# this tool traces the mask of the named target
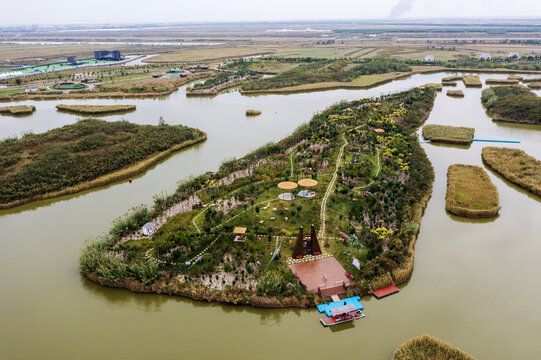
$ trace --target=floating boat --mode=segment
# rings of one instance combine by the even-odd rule
[[[364,313],[353,304],[350,304],[330,309],[329,312],[332,314],[326,318],[320,319],[322,324],[326,327],[335,325],[359,319],[365,317]]]

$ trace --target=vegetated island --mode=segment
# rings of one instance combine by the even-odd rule
[[[257,116],[261,114],[262,112],[260,110],[248,109],[250,110],[246,110],[246,116]]]
[[[104,185],[139,174],[174,152],[206,139],[206,134],[199,130],[179,125],[167,125],[157,126],[133,124],[125,121],[111,122],[86,118],[74,124],[51,130],[42,134],[28,134],[19,139],[9,138],[0,142],[0,163],[3,169],[0,179],[0,209],[12,208],[32,201],[48,199]]]
[[[28,115],[33,113],[36,109],[34,105],[21,105],[17,106],[0,107],[0,114],[18,115]]]
[[[88,115],[97,115],[117,113],[124,113],[134,111],[136,110],[136,105],[72,105],[60,104],[55,107],[60,111],[63,111],[77,114]]]
[[[497,188],[491,181],[485,170],[481,167],[472,165],[455,164],[448,167],[447,179],[446,210],[455,215],[470,218],[489,218],[497,216],[500,208]]]
[[[479,76],[471,75],[465,75],[463,76],[451,76],[442,78],[442,85],[449,85],[453,86],[456,85],[456,81],[463,81],[464,85],[467,87],[482,87],[482,84]]]
[[[484,147],[482,150],[482,159],[488,166],[507,180],[541,197],[541,161],[527,154],[523,151],[519,149],[492,147]]]
[[[289,267],[302,260],[293,257],[300,226],[308,233],[312,223],[319,242],[314,262],[335,257],[338,264],[355,278],[347,288],[347,295],[367,294],[383,286],[402,283],[409,279],[413,270],[414,247],[423,210],[430,196],[434,174],[428,158],[411,133],[426,120],[432,108],[435,96],[434,89],[421,90],[417,88],[403,93],[337,104],[314,116],[312,120],[281,141],[266,145],[240,159],[224,162],[216,173],[207,173],[181,183],[175,193],[157,197],[152,207],[141,206],[126,217],[117,220],[107,235],[86,245],[80,253],[79,268],[86,277],[105,286],[125,288],[138,292],[153,292],[186,296],[196,299],[268,307],[307,307],[323,301],[317,289],[305,288]],[[291,189],[296,188],[298,180],[299,190],[288,192],[277,187]],[[352,264],[354,258],[359,261],[359,269]]]
[[[471,144],[475,132],[475,128],[447,126],[443,125],[429,124],[431,125],[425,125],[422,130],[422,135],[426,140],[430,140],[434,142],[439,142],[455,144],[466,145]]]
[[[442,91],[443,89],[443,85],[440,83],[428,83],[422,86],[419,88],[424,89],[428,87],[432,87],[436,90],[438,91]]]
[[[482,103],[487,110],[488,115],[492,117],[494,121],[498,121],[529,124],[541,124],[541,98],[524,86],[517,85],[513,86],[496,86],[483,90],[481,98]]]
[[[462,90],[448,90],[446,94],[451,97],[458,97],[460,98],[464,97],[464,94]]]
[[[485,82],[486,85],[514,85],[519,84],[519,80],[517,79],[512,79],[508,78],[506,79],[487,79]]]
[[[476,360],[473,357],[456,347],[437,338],[427,335],[422,336],[410,339],[397,348],[393,356],[393,360]]]

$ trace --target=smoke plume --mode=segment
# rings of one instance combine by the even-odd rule
[[[415,1],[416,0],[399,0],[399,1],[395,7],[391,10],[389,18],[398,18],[411,9]]]

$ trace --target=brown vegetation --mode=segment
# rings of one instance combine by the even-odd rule
[[[480,80],[479,76],[474,76],[468,75],[463,77],[463,81],[466,87],[482,87],[482,84]]]
[[[447,92],[447,96],[454,97],[460,97],[460,98],[464,97],[464,94],[462,90],[448,90]]]
[[[103,114],[136,111],[136,105],[72,105],[60,104],[55,107],[59,110],[73,113],[87,115],[94,115]]]
[[[246,110],[246,116],[256,116],[261,114],[261,111],[257,110],[249,109],[250,110]]]
[[[516,79],[512,79],[508,78],[509,79],[487,79],[485,82],[486,85],[509,85],[518,84],[520,80]]]
[[[397,348],[393,357],[394,360],[475,360],[472,356],[453,346],[436,338],[426,335],[410,339]]]
[[[16,106],[0,107],[0,114],[21,115],[25,115],[32,114],[36,109],[34,105],[19,105],[21,106]]]
[[[500,208],[497,189],[491,181],[485,170],[479,166],[456,164],[450,166],[448,170],[446,205],[446,210],[455,215],[470,218],[488,218],[496,216]]]
[[[493,147],[486,147],[482,149],[482,156],[483,160],[488,166],[507,180],[541,197],[541,162],[533,157],[528,155],[524,151],[517,149]]]
[[[425,139],[430,140],[436,142],[441,142],[466,145],[470,144],[474,135],[475,129],[466,127],[457,127],[441,125],[430,124],[423,127],[422,134]]]

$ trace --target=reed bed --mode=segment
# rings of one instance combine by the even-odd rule
[[[446,210],[455,215],[470,218],[488,218],[497,216],[500,208],[497,189],[491,181],[485,170],[481,167],[472,165],[454,164],[449,167],[447,177]]]
[[[372,290],[374,290],[390,285],[394,284],[394,281],[390,273],[385,273],[374,279],[370,282],[370,286]]]
[[[475,128],[461,127],[457,127],[442,125],[435,125],[432,124],[424,126],[422,130],[422,134],[425,139],[430,140],[436,142],[441,142],[454,144],[467,145],[471,143],[473,137],[475,132]]]
[[[519,80],[515,79],[511,79],[507,78],[509,79],[487,79],[485,82],[486,85],[510,85],[519,84]]]
[[[21,106],[16,106],[0,107],[0,114],[21,115],[25,115],[32,114],[36,109],[34,105],[19,105]]]
[[[488,166],[507,180],[541,197],[541,162],[535,158],[526,154],[524,151],[518,149],[494,147],[486,147],[482,149],[482,159]]]
[[[459,81],[463,81],[464,76],[448,76],[450,77],[446,77],[442,78],[442,82],[450,82]]]
[[[518,75],[511,75],[506,79],[513,80],[523,81],[523,77]]]
[[[521,81],[524,83],[532,83],[541,82],[541,78],[526,78]]]
[[[60,111],[63,111],[73,113],[85,115],[94,115],[125,112],[136,111],[136,105],[72,105],[60,104],[55,107]]]
[[[258,110],[248,109],[250,110],[246,110],[246,116],[257,116],[261,114],[262,112]]]
[[[453,81],[442,81],[442,86],[457,86],[457,82]]]
[[[395,360],[476,360],[474,358],[460,349],[437,338],[425,334],[421,336],[410,339],[396,349],[393,358]]]
[[[541,89],[541,82],[536,82],[532,83],[529,83],[528,86],[530,89]]]
[[[463,81],[466,87],[482,87],[482,83],[479,76],[476,76],[468,75],[463,77]]]
[[[464,97],[464,92],[461,90],[448,90],[447,92],[447,96],[453,97],[457,97],[462,98]]]
[[[444,86],[440,83],[430,83],[420,86],[420,89],[424,90],[425,89],[429,87],[433,87],[434,89],[438,91],[442,91],[443,87]]]

